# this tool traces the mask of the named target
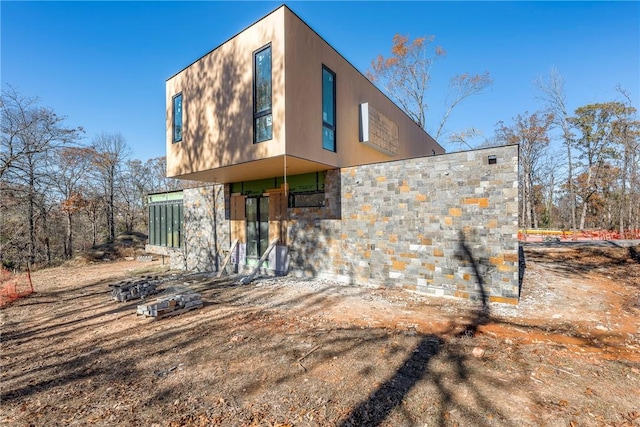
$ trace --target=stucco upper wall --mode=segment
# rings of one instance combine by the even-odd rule
[[[285,148],[285,101],[284,97],[285,63],[284,16],[286,8],[281,7],[246,29],[166,81],[166,125],[167,175],[172,177],[284,154]],[[272,48],[272,88],[273,140],[253,144],[253,53],[269,43]],[[179,93],[183,95],[183,140],[174,144],[172,140],[172,98]]]
[[[287,154],[313,160],[338,167],[343,167],[431,155],[434,151],[438,154],[444,153],[444,149],[439,145],[398,107],[316,33],[292,12],[285,8],[285,36],[287,77],[286,82],[286,102]],[[359,106],[362,102],[367,104],[393,121],[398,127],[399,150],[396,156],[391,157],[359,142]],[[336,141],[337,153],[322,149],[322,68],[323,64],[336,74]]]

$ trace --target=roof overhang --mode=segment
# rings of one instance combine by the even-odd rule
[[[186,174],[174,176],[172,178],[218,183],[222,184],[263,179],[281,176],[290,176],[332,169],[336,167],[292,156],[283,155],[281,156],[273,157],[217,168]]]

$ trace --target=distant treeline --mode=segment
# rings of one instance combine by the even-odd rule
[[[34,267],[50,265],[73,257],[76,252],[114,239],[118,233],[137,231],[146,233],[147,225],[146,197],[147,193],[176,190],[192,183],[165,178],[165,156],[143,161],[131,158],[131,152],[124,137],[119,133],[102,133],[85,142],[85,133],[82,127],[72,128],[65,125],[65,118],[58,115],[50,108],[42,106],[37,98],[23,96],[8,85],[2,92],[1,104],[0,199],[0,260],[5,268],[23,268],[27,265]]]

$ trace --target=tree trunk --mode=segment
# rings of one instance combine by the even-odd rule
[[[553,196],[555,185],[555,175],[552,170],[551,172],[549,184],[547,197],[545,209],[547,218],[547,222],[550,226],[553,222],[552,218]]]
[[[45,237],[45,246],[47,261],[48,264],[51,264],[52,258],[51,254],[50,241],[49,236]]]
[[[568,178],[570,197],[571,223],[574,242],[577,238],[576,231],[577,231],[576,224],[576,202],[575,191],[573,185],[573,169],[571,151],[571,146],[570,139],[566,136],[565,136],[566,140],[567,149],[568,165]],[[565,135],[567,134],[565,131]]]
[[[530,176],[529,181],[529,188],[530,192],[529,197],[529,206],[531,214],[531,219],[533,228],[538,229],[538,220],[536,210],[535,198],[534,189],[534,180],[533,176]]]
[[[625,203],[626,195],[624,177],[622,184],[623,186],[622,190],[620,206],[619,215],[619,230],[620,238],[624,239],[625,237],[624,220],[625,212]]]
[[[625,239],[624,218],[626,213],[627,193],[627,177],[630,176],[630,155],[631,157],[630,148],[631,148],[627,141],[625,141],[624,148],[624,159],[622,171],[621,184],[621,198],[619,216],[619,230],[621,238]]]
[[[582,207],[580,222],[580,230],[584,230],[585,221],[586,217],[587,209],[587,204],[588,200],[585,200]]]
[[[114,242],[115,238],[115,234],[114,211],[114,199],[113,184],[112,182],[109,197],[108,215],[109,235],[109,240]]]
[[[67,212],[67,229],[65,242],[65,257],[69,259],[73,258],[73,237],[72,222],[72,218],[73,214],[71,212]]]
[[[97,220],[95,217],[92,223],[92,246],[96,247],[97,237]]]
[[[589,202],[591,198],[592,192],[590,191],[590,187],[593,180],[593,162],[589,159],[587,174],[587,181],[585,187],[589,193],[584,197],[580,222],[580,230],[584,230],[585,221]]]
[[[35,179],[32,172],[30,175],[28,195],[28,213],[29,235],[29,244],[28,263],[29,267],[35,263],[36,242],[35,221],[35,196],[34,192],[35,184]]]
[[[44,200],[43,200],[40,205],[41,224],[42,234],[44,236],[44,240],[43,240],[47,264],[51,264],[52,258],[51,251],[51,247],[49,234],[48,227],[48,215]]]

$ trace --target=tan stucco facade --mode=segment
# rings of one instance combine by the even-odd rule
[[[167,176],[219,183],[238,182],[395,160],[442,154],[445,150],[439,145],[347,61],[290,10],[282,6],[187,67],[166,81]],[[272,87],[273,139],[253,144],[253,53],[268,44],[272,46]],[[365,102],[397,126],[398,151],[391,156],[361,143],[359,106]],[[336,74],[336,153],[322,148],[322,70],[323,64]],[[175,144],[172,139],[172,98],[179,93],[183,95],[183,139]]]

